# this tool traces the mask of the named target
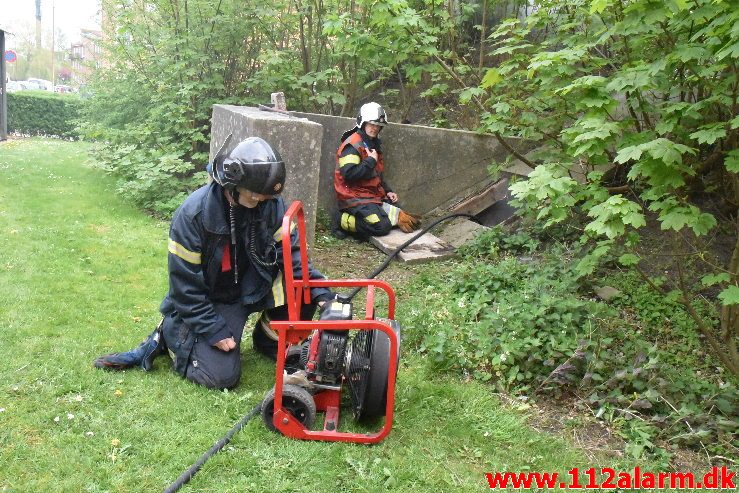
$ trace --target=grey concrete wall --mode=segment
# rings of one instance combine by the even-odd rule
[[[226,150],[230,150],[247,137],[261,137],[280,153],[286,165],[287,175],[283,197],[288,205],[295,200],[301,200],[304,205],[308,239],[308,243],[312,246],[315,229],[315,221],[318,199],[319,167],[315,164],[321,162],[321,149],[324,133],[322,126],[305,118],[293,117],[273,112],[261,111],[255,108],[227,105],[214,105],[213,110],[210,149],[211,162],[229,134],[232,134],[232,139]]]
[[[380,133],[386,165],[385,179],[399,196],[404,208],[412,212],[423,214],[438,208],[442,209],[492,183],[498,177],[491,177],[486,167],[493,162],[503,162],[509,154],[493,136],[464,131],[443,129],[414,125],[395,124],[390,123]],[[336,208],[333,186],[333,174],[335,167],[335,155],[341,135],[355,125],[355,119],[316,114],[295,112],[299,116],[323,125],[318,198],[318,206],[332,213]],[[518,160],[506,170],[518,174],[527,174],[530,169]],[[532,148],[532,144],[515,139],[508,139],[511,145],[525,153]]]

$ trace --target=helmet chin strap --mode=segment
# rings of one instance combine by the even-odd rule
[[[237,259],[238,257],[236,249],[237,249],[236,226],[236,217],[235,219],[237,203],[231,202],[229,209],[230,231],[231,243],[233,254],[233,262],[234,280],[234,284],[238,284],[239,279],[238,272],[238,264]]]
[[[238,201],[239,193],[236,189],[231,191],[224,188],[224,195],[226,196],[229,206],[229,218],[230,232],[231,248],[233,252],[233,262],[234,284],[238,284],[239,277],[238,274],[238,265],[237,260],[238,256],[236,251],[237,245],[236,222],[236,209],[239,205]]]
[[[238,205],[239,193],[236,189],[231,190],[224,189],[224,193],[226,197],[228,202],[230,206]]]

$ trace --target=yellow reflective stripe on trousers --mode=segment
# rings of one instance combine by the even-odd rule
[[[170,238],[168,242],[168,251],[173,254],[192,264],[199,265],[201,264],[201,253],[197,252],[192,252]]]
[[[355,154],[350,154],[339,158],[338,163],[340,168],[348,164],[358,164],[362,161],[361,160],[360,156]]]
[[[341,228],[346,231],[352,232],[356,232],[356,218],[348,213],[344,212],[341,216]]]
[[[282,240],[282,227],[280,227],[273,235],[274,240],[278,242]],[[296,223],[292,222],[291,221],[290,229],[290,233],[291,235],[296,227]]]
[[[285,304],[285,296],[283,284],[283,275],[279,274],[273,282],[272,289],[272,294],[274,302],[274,307],[281,306]]]
[[[381,221],[377,214],[372,214],[370,215],[369,215],[364,218],[365,222],[369,223],[370,224],[375,224]]]
[[[397,225],[399,216],[400,209],[397,207],[383,201],[382,208],[387,214],[390,222],[393,226]]]

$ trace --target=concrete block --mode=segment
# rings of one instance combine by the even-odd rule
[[[455,249],[450,245],[430,233],[425,233],[414,242],[406,247],[397,257],[401,261],[409,263],[421,263],[448,258],[455,254]],[[405,233],[397,229],[393,229],[388,235],[380,237],[371,237],[370,242],[382,251],[387,254],[394,252],[398,247],[418,233]]]
[[[308,244],[312,245],[315,232],[315,222],[317,206],[323,129],[321,125],[306,119],[276,112],[263,111],[253,108],[228,105],[214,105],[213,109],[210,152],[211,161],[230,133],[233,137],[225,152],[230,150],[247,137],[261,137],[280,153],[286,164],[287,176],[283,196],[288,206],[295,200],[300,200],[304,206]]]
[[[439,238],[453,247],[458,248],[472,239],[481,232],[489,229],[488,227],[469,220],[465,218],[461,217],[453,220],[438,234]]]
[[[417,125],[389,123],[380,134],[386,163],[385,178],[399,197],[404,209],[414,213],[425,214],[435,209],[444,210],[464,197],[473,195],[498,180],[502,176],[490,177],[487,166],[494,162],[503,163],[508,154],[495,137],[474,132],[436,128]],[[335,168],[335,155],[342,134],[355,126],[355,118],[295,112],[296,115],[321,124],[324,129],[319,190],[319,206],[331,213],[337,209],[333,186],[333,175]],[[503,170],[510,174],[528,175],[532,169],[518,161],[514,161]],[[524,154],[534,147],[534,143],[514,138],[507,138],[509,143]]]
[[[277,92],[275,93],[271,93],[271,101],[274,109],[281,111],[287,111],[286,101],[285,96],[283,92]]]

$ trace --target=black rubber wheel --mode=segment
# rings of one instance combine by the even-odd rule
[[[387,396],[387,384],[390,350],[390,342],[388,336],[384,333],[375,329],[372,333],[372,340],[370,362],[371,371],[369,372],[364,402],[364,407],[357,419],[369,419],[385,416],[386,412]]]
[[[369,420],[380,417],[384,417],[386,413],[390,351],[390,339],[385,333],[379,330],[371,330],[358,333],[352,343],[352,350],[349,363],[348,382],[351,388],[354,407],[354,416],[356,420]],[[400,340],[400,328],[398,323],[394,320],[389,322]]]
[[[316,421],[316,406],[313,397],[304,388],[293,385],[287,384],[283,386],[282,404],[284,409],[307,428],[310,429]],[[266,426],[270,431],[277,431],[273,423],[275,391],[273,387],[266,395],[262,403],[262,416]]]

